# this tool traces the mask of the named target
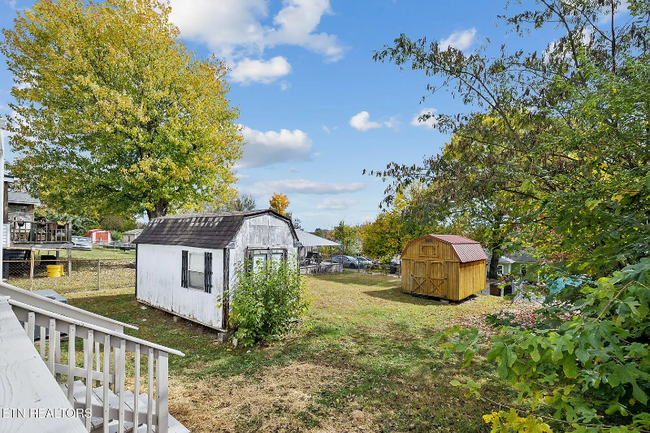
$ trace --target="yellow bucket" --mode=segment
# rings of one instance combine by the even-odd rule
[[[59,277],[63,276],[63,265],[47,265],[47,277]]]

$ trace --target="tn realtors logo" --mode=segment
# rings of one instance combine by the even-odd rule
[[[5,419],[18,419],[37,418],[41,419],[52,418],[63,418],[90,417],[92,414],[92,409],[56,408],[14,408],[4,407],[0,409],[0,418]]]

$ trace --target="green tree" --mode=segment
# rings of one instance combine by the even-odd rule
[[[361,243],[360,228],[357,226],[347,226],[343,220],[333,230],[333,235],[336,241],[337,241],[341,244],[342,254],[349,255],[357,255],[361,250]]]
[[[25,182],[28,189],[53,208],[86,214],[133,215],[146,212],[151,220],[187,204],[196,205],[230,194],[230,186],[235,180],[230,168],[240,156],[242,140],[236,122],[238,110],[230,106],[226,96],[229,88],[225,80],[226,66],[215,58],[199,59],[178,40],[178,30],[169,20],[170,6],[166,0],[111,0],[92,2],[38,0],[31,9],[18,12],[14,29],[3,29],[4,39],[0,47],[16,83],[11,92],[16,102],[10,106],[15,111],[10,128],[15,134],[10,138],[11,147],[18,155],[10,169]]]
[[[226,203],[215,206],[212,204],[206,204],[204,209],[208,212],[219,211],[231,212],[229,211],[241,211],[254,210],[256,207],[256,203],[254,197],[251,195],[245,194],[241,194],[236,197],[231,199]]]

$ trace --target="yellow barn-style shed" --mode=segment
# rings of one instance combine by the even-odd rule
[[[463,299],[484,289],[486,284],[486,263],[487,257],[481,245],[475,241],[462,236],[450,235],[436,235],[430,234],[410,241],[406,246],[401,257],[401,278],[403,291],[407,293],[437,297],[455,301]]]

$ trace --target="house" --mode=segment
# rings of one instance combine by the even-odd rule
[[[134,229],[122,233],[122,242],[125,243],[133,243],[134,240],[142,233],[143,229]]]
[[[61,251],[67,252],[68,268],[68,273],[71,273],[71,250],[72,246],[71,237],[71,223],[67,221],[54,222],[34,221],[35,206],[41,205],[39,200],[24,192],[10,190],[10,184],[19,181],[11,175],[4,175],[4,211],[2,233],[3,260],[13,262],[14,266],[3,266],[2,277],[6,278],[11,271],[18,274],[29,273],[33,276],[35,255],[43,257],[42,253],[54,251],[57,261]]]
[[[452,300],[461,300],[484,289],[486,282],[486,264],[487,256],[479,243],[463,236],[430,234],[410,241],[406,246],[401,256],[401,274],[402,290],[407,293],[436,297]]]
[[[136,246],[136,299],[140,302],[212,328],[223,331],[228,329],[229,300],[227,291],[236,289],[236,276],[238,267],[248,258],[257,266],[271,259],[285,260],[290,256],[297,256],[299,244],[297,235],[289,218],[267,209],[248,211],[177,215],[153,219],[134,242]]]
[[[7,194],[7,213],[5,221],[15,221],[17,220],[30,221],[34,220],[35,206],[39,206],[41,204],[40,200],[34,198],[29,194],[24,192],[8,191]]]
[[[182,352],[125,334],[124,328],[138,329],[133,326],[37,295],[31,292],[0,282],[0,372],[2,387],[0,394],[0,432],[48,432],[150,431],[172,433],[185,433],[190,431],[168,413],[168,355],[184,356]],[[127,376],[134,379],[133,386],[127,387]],[[143,377],[148,379],[146,385],[140,383]],[[78,359],[83,359],[83,368],[78,365]]]
[[[500,257],[498,262],[497,271],[498,275],[509,275],[524,276],[526,273],[526,266],[538,262],[532,255],[524,251],[518,251],[518,252]]]
[[[112,240],[112,235],[110,231],[101,229],[92,229],[85,233],[83,237],[89,237],[92,243],[110,243]]]

